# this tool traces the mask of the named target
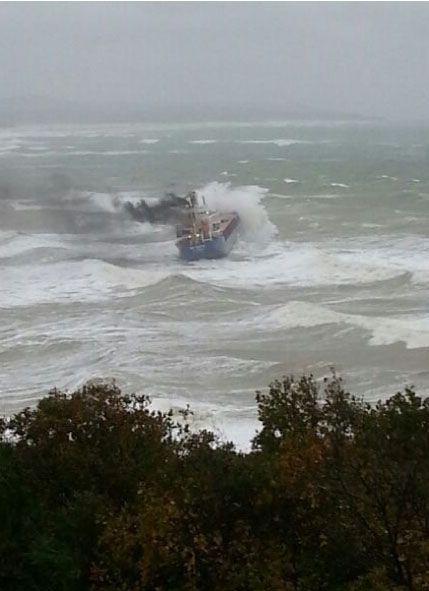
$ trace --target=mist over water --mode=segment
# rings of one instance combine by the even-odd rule
[[[427,306],[429,282],[429,166],[429,129],[360,123],[307,121],[240,124],[109,125],[9,128],[0,131],[0,411],[9,412],[33,403],[53,386],[70,389],[96,377],[115,377],[121,387],[150,394],[159,408],[192,405],[197,423],[215,427],[241,443],[249,439],[255,424],[254,391],[287,372],[312,372],[321,377],[335,364],[351,389],[373,401],[411,383],[428,392],[429,315]],[[228,259],[187,263],[178,259],[173,226],[141,224],[130,219],[123,211],[125,201],[155,200],[169,190],[182,194],[195,188],[210,207],[238,211],[243,222],[240,240]]]

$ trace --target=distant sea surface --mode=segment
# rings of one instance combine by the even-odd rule
[[[411,384],[427,395],[429,384],[429,129],[385,124],[317,121],[215,124],[61,126],[0,128],[0,413],[9,413],[35,403],[54,386],[70,390],[93,378],[115,378],[121,388],[150,395],[157,407],[179,409],[191,404],[197,422],[244,446],[257,426],[254,392],[285,373],[326,375],[334,365],[350,390],[373,402]],[[127,218],[122,209],[123,202],[155,199],[168,191],[185,192],[196,187],[210,206],[238,210],[244,223],[240,241],[228,259],[187,263],[177,259],[173,227],[142,225]]]

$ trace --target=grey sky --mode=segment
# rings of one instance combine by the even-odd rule
[[[1,2],[0,7],[0,96],[39,95],[93,102],[114,102],[210,104],[283,104],[399,118],[429,118],[429,5],[425,2],[317,2],[160,2],[122,3],[86,2],[13,3]]]

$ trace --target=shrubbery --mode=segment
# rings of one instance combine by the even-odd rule
[[[157,591],[313,591],[428,590],[429,586],[429,399],[423,400],[410,389],[372,407],[344,391],[341,381],[335,375],[324,383],[321,393],[312,376],[274,382],[266,393],[256,393],[261,426],[249,453],[238,453],[232,444],[219,442],[209,431],[191,432],[186,425],[177,423],[170,413],[153,412],[146,397],[124,395],[115,385],[89,385],[69,395],[54,391],[33,410],[27,409],[0,424],[0,590],[5,591]]]

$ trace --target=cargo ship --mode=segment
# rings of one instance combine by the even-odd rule
[[[187,195],[187,223],[176,226],[176,244],[181,258],[190,261],[202,259],[215,259],[227,256],[237,241],[239,232],[240,220],[238,212],[224,212],[208,210],[203,197],[203,206],[199,206],[197,194],[193,191]]]

